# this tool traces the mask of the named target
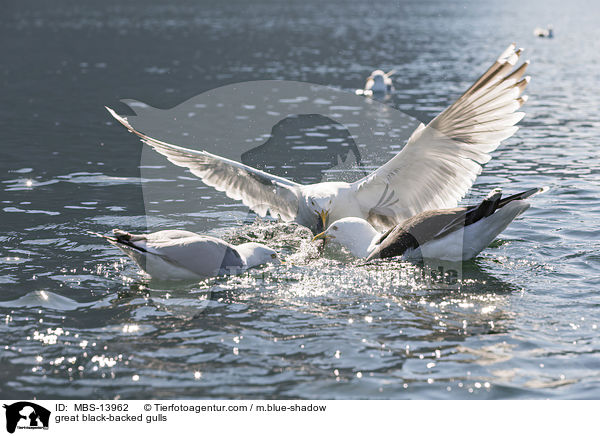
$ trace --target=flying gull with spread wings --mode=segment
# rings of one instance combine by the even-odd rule
[[[421,123],[412,134],[403,149],[389,161],[365,177],[352,183],[340,182],[327,182],[304,185],[201,150],[189,149],[152,138],[133,128],[126,118],[107,108],[111,115],[148,145],[176,165],[187,168],[206,184],[226,193],[232,199],[239,200],[263,218],[268,213],[285,221],[294,221],[309,228],[316,234],[325,230],[329,223],[347,217],[358,217],[366,220],[378,229],[387,229],[419,213],[429,210],[455,207],[470,188],[499,144],[518,130],[517,124],[525,114],[517,111],[527,99],[522,93],[529,82],[529,76],[521,79],[528,65],[528,61],[515,68],[522,50],[511,44],[479,79],[451,105],[426,125]]]

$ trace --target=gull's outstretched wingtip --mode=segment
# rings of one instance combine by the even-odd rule
[[[117,118],[118,116],[114,110],[107,106],[104,106],[107,111],[114,117]]]
[[[498,63],[503,64],[507,62],[514,65],[518,59],[521,53],[520,51],[516,50],[516,43],[511,43],[500,55],[497,60]]]
[[[137,133],[133,128],[128,121],[126,117],[123,117],[119,115],[112,109],[107,106],[104,106],[109,113],[114,118],[121,124],[129,130],[130,132]]]
[[[114,117],[115,119],[120,120],[124,119],[124,118],[117,114],[114,110],[107,106],[105,106],[106,110],[108,111],[110,115]]]
[[[127,123],[125,118],[120,116],[112,109],[107,106],[104,106],[111,116],[121,123],[127,127]]]

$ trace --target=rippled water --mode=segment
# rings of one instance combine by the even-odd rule
[[[294,5],[265,1],[204,6],[180,0],[159,6],[108,0],[91,8],[70,0],[42,4],[12,3],[3,14],[0,39],[3,49],[0,145],[0,314],[0,396],[50,398],[436,398],[598,398],[600,390],[600,322],[599,165],[598,138],[600,134],[597,4],[505,1],[499,4],[431,2],[302,2]],[[551,191],[532,200],[532,208],[474,261],[464,264],[460,290],[431,290],[418,265],[389,262],[365,266],[327,251],[323,258],[302,227],[251,220],[244,208],[190,178],[156,181],[151,171],[140,170],[141,143],[111,121],[102,107],[130,97],[161,108],[170,108],[197,94],[227,84],[251,80],[278,79],[309,81],[353,91],[373,68],[397,68],[396,91],[388,104],[426,121],[452,102],[512,39],[526,48],[532,77],[520,131],[497,150],[469,195],[477,199],[498,184],[511,191],[549,184]],[[260,269],[241,277],[214,279],[191,285],[148,282],[120,252],[85,233],[121,227],[135,231],[193,225],[232,241],[265,240],[283,251],[287,265]],[[211,198],[211,207],[192,214],[146,215],[139,173],[169,193],[182,183]],[[533,27],[553,23],[556,36],[552,41],[534,38]],[[303,132],[305,145],[315,144]]]

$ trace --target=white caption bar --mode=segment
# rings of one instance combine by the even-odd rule
[[[18,435],[38,434],[34,430],[45,430],[42,435],[123,434],[127,432],[143,432],[144,436],[178,432],[182,434],[200,434],[279,435],[361,434],[366,435],[395,434],[491,435],[524,434],[586,434],[598,432],[596,413],[600,405],[598,401],[359,401],[244,400],[222,401],[217,400],[77,401],[14,400],[4,402],[3,425],[8,433]]]

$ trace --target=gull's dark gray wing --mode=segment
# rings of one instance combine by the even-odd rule
[[[535,188],[501,199],[501,190],[495,189],[478,205],[456,208],[434,210],[420,213],[387,231],[380,239],[379,244],[368,257],[367,261],[373,259],[400,256],[410,249],[415,249],[427,242],[441,238],[492,215],[496,211],[512,201],[525,199],[546,189],[547,188]]]

